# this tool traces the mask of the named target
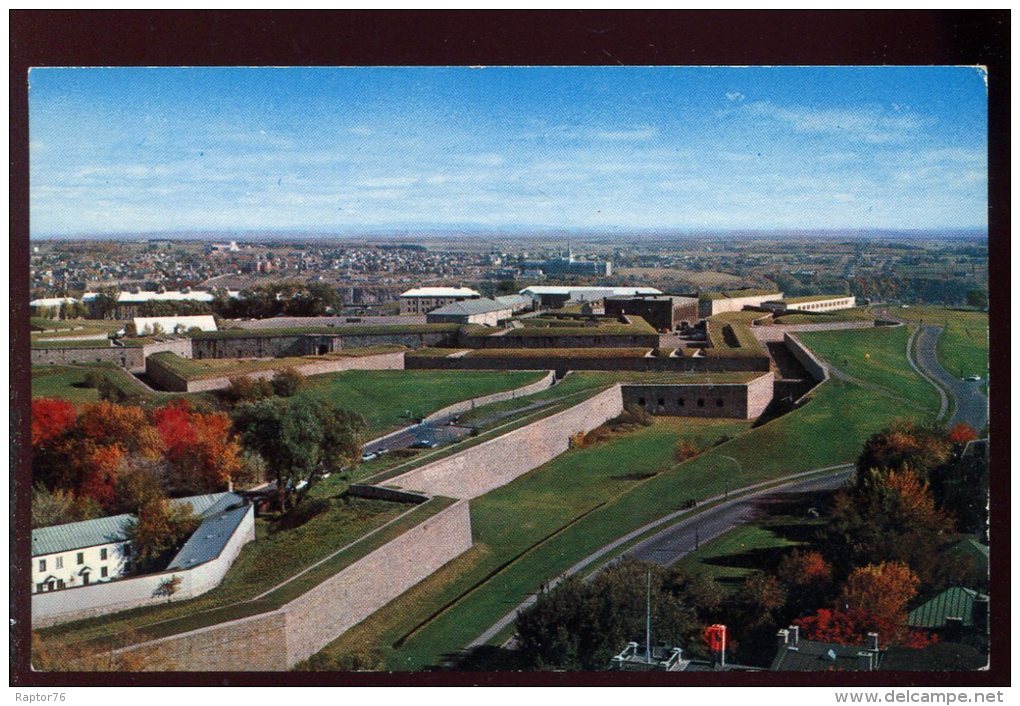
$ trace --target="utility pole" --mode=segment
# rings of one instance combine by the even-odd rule
[[[651,606],[651,570],[648,568],[647,575],[646,606],[646,663],[651,664],[650,638],[651,628],[651,614],[650,610]]]

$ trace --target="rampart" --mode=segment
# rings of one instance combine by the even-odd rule
[[[798,339],[789,333],[784,333],[783,341],[785,346],[803,367],[804,367],[814,380],[821,382],[828,378],[828,374],[826,368],[820,360]]]
[[[476,445],[461,452],[419,467],[385,482],[389,486],[458,498],[473,498],[503,485],[551,460],[569,448],[570,438],[578,433],[590,431],[623,412],[623,399],[619,386],[614,386],[568,409]]]
[[[123,648],[117,653],[129,653],[140,661],[146,670],[171,671],[282,671],[313,655],[346,631],[471,547],[472,541],[469,506],[465,500],[453,504],[358,560],[292,601],[273,611]]]
[[[709,384],[668,384],[652,385],[628,383],[622,386],[623,401],[625,405],[635,404],[656,415],[671,415],[689,417],[704,417],[754,419],[761,415],[773,398],[773,373],[767,373],[745,383]]]
[[[218,586],[244,545],[255,539],[254,508],[252,505],[221,553],[214,559],[187,569],[163,572],[32,594],[32,626],[36,628],[171,601],[178,601],[196,597]],[[180,579],[171,596],[167,594],[164,585],[169,579]]]
[[[654,347],[658,345],[659,338],[657,333],[624,334],[614,333],[595,333],[579,335],[550,335],[537,332],[533,335],[516,333],[512,335],[474,335],[462,332],[458,340],[458,345],[467,348],[477,349],[562,348],[615,348]]]
[[[97,341],[98,347],[48,347],[31,349],[31,365],[78,365],[111,362],[133,373],[145,372],[147,356],[157,352],[170,351],[187,358],[192,356],[191,340],[182,338],[150,343],[140,346],[113,346],[103,341]]]
[[[425,417],[423,421],[428,422],[439,421],[475,408],[475,407],[531,395],[549,389],[554,384],[556,377],[553,371],[549,371],[542,379],[522,387],[490,394],[452,404],[437,411]]]
[[[771,359],[766,355],[725,357],[719,356],[692,356],[661,358],[652,356],[607,358],[600,356],[586,357],[582,355],[567,358],[541,355],[519,355],[509,352],[506,356],[473,357],[469,355],[454,357],[428,356],[408,356],[405,361],[406,369],[469,369],[532,370],[540,369],[554,370],[559,378],[571,370],[635,371],[661,372],[769,372]]]
[[[456,331],[392,333],[343,333],[341,328],[336,334],[307,334],[265,335],[253,330],[238,331],[236,336],[231,336],[228,331],[216,336],[192,338],[192,344],[195,358],[249,358],[294,357],[321,354],[352,348],[360,348],[387,345],[401,345],[413,348],[450,344],[456,339]]]
[[[227,375],[193,380],[189,380],[163,365],[158,359],[148,358],[145,367],[146,373],[150,380],[160,389],[179,392],[199,392],[223,389],[229,386],[231,377],[244,377],[254,379],[270,379],[276,374],[277,369],[260,370],[238,375]],[[309,376],[351,370],[404,370],[404,353],[399,351],[362,356],[351,356],[312,361],[291,367],[304,375]]]

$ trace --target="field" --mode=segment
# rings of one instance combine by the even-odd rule
[[[671,269],[652,267],[632,267],[615,269],[616,274],[620,276],[633,276],[643,281],[653,282],[657,281],[678,280],[691,283],[697,288],[706,288],[738,285],[743,281],[740,277],[723,272],[711,271],[700,271],[681,269]]]
[[[845,331],[803,332],[797,335],[814,352],[848,374],[882,387],[890,394],[905,402],[918,408],[938,408],[938,393],[931,385],[916,375],[905,363],[906,345],[911,333],[910,327],[902,326]]]
[[[478,545],[326,648],[334,656],[368,646],[384,648],[388,669],[418,669],[443,662],[446,655],[464,646],[545,581],[605,544],[647,522],[676,510],[689,498],[704,498],[753,483],[854,460],[866,438],[898,417],[918,414],[917,408],[868,388],[834,379],[817,390],[806,405],[765,425],[736,434],[734,438],[685,463],[673,464],[668,451],[680,434],[663,435],[664,418],[651,428],[607,442],[607,446],[571,451],[541,468],[472,502]],[[904,357],[905,341],[894,336],[873,341],[872,350],[900,359],[900,374],[913,375]],[[574,501],[572,520],[566,512],[554,521],[537,508],[562,508]],[[575,459],[596,450],[589,472]],[[683,429],[693,429],[692,420],[672,420]],[[526,518],[514,516],[514,507],[529,509]],[[586,487],[586,478],[600,478],[596,487]],[[739,460],[740,470],[722,454]],[[933,414],[934,401],[921,414]],[[849,337],[860,332],[850,331],[838,334]]]
[[[950,309],[941,307],[920,306],[907,309],[900,309],[890,312],[901,318],[921,323],[941,325],[945,328],[939,339],[938,350],[939,361],[951,374],[961,378],[973,375],[980,375],[983,379],[988,375],[989,355],[989,338],[988,313],[979,311]]]
[[[170,395],[148,392],[133,380],[131,374],[116,365],[99,363],[86,366],[33,366],[31,373],[32,397],[64,398],[77,405],[100,401],[98,389],[85,387],[85,377],[89,371],[97,371],[105,378],[114,384],[117,389],[130,396],[137,396],[146,401],[162,401],[172,399]]]
[[[52,320],[33,317],[30,324],[34,328],[42,328],[47,330],[32,333],[32,341],[42,341],[51,338],[59,338],[77,336],[87,336],[106,335],[114,332],[124,327],[126,322],[110,320]]]
[[[544,373],[538,372],[396,370],[390,371],[373,371],[354,370],[308,377],[300,394],[325,398],[347,409],[361,413],[368,423],[368,439],[407,425],[439,409],[459,401],[523,386],[541,379]]]
[[[352,499],[347,501],[331,500],[328,511],[293,529],[275,531],[273,525],[263,517],[256,521],[256,540],[245,546],[220,586],[205,595],[186,601],[125,611],[116,615],[80,621],[41,630],[43,637],[58,636],[67,643],[109,638],[129,628],[153,637],[176,633],[239,616],[270,610],[302,593],[340,569],[336,562],[348,565],[379,545],[377,541],[360,542],[327,562],[328,573],[313,570],[302,577],[301,583],[292,582],[255,603],[233,604],[256,597],[297,573],[365,536],[369,532],[410,511],[415,524],[450,503],[438,500],[418,506],[371,500]],[[407,522],[400,522],[398,528],[406,528]]]

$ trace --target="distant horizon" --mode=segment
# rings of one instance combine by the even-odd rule
[[[29,76],[30,225],[33,238],[87,232],[296,230],[339,231],[390,229],[503,228],[506,223],[522,224],[512,232],[550,227],[587,230],[826,229],[978,229],[987,227],[987,89],[981,68],[942,66],[745,67],[593,67],[37,68]]]
[[[151,240],[192,241],[211,237],[242,242],[301,239],[318,240],[356,240],[361,238],[398,240],[419,238],[428,239],[487,236],[497,237],[508,236],[530,239],[564,237],[595,238],[620,236],[613,228],[589,228],[506,226],[499,228],[468,224],[456,224],[429,228],[401,227],[355,227],[345,230],[323,230],[299,228],[233,230],[227,229],[204,229],[75,233],[31,236],[29,241],[66,241],[119,240],[140,241]],[[923,228],[912,229],[860,228],[773,228],[769,229],[719,228],[693,230],[672,228],[621,229],[634,238],[659,238],[690,239],[733,236],[752,238],[855,238],[867,239],[888,238],[921,239],[988,239],[987,229],[977,227]]]

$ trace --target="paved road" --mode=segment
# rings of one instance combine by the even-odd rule
[[[963,381],[949,373],[940,363],[937,356],[937,342],[943,328],[934,326],[923,326],[917,344],[917,362],[928,375],[935,378],[955,399],[956,403],[954,413],[948,424],[952,425],[962,421],[980,432],[988,422],[988,399],[981,393],[981,381]]]
[[[749,522],[762,514],[768,504],[782,500],[786,497],[795,494],[838,489],[851,475],[853,469],[847,468],[836,473],[812,478],[771,489],[767,489],[708,510],[666,529],[632,548],[624,555],[634,558],[662,565],[670,565],[681,559],[702,544],[713,539],[738,526]]]
[[[643,535],[659,526],[665,525],[686,514],[698,511],[687,509],[677,511],[646,524],[602,547],[581,560],[547,583],[546,588],[551,589],[567,577],[578,573],[625,544]],[[852,469],[852,464],[842,464],[838,466],[816,469],[769,481],[765,481],[734,490],[733,493],[749,492],[778,481],[787,480],[784,484],[762,489],[754,494],[758,496],[769,494],[788,492],[788,488],[817,479],[817,475],[834,476],[844,480]],[[518,613],[538,600],[536,594],[531,594],[517,606],[480,635],[466,647],[470,649],[485,644],[516,619]],[[704,499],[702,504],[723,501],[713,511],[732,505],[742,504],[749,496],[725,500],[725,495],[721,495]],[[705,513],[698,513],[697,518],[703,517]]]
[[[938,340],[942,332],[942,327],[929,325],[921,325],[917,338],[915,362],[925,375],[943,388],[953,399],[955,403],[954,413],[947,423],[951,426],[959,422],[965,423],[980,432],[988,423],[988,398],[980,391],[981,381],[963,381],[946,370],[938,360],[937,351]],[[888,318],[900,321],[895,315],[883,310],[882,314]]]

